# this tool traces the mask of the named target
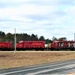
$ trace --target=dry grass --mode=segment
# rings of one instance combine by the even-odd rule
[[[73,51],[74,52],[70,51],[62,51],[58,52],[54,51],[29,51],[21,52],[23,51],[18,52],[18,50],[16,53],[7,51],[4,52],[0,51],[0,69],[9,68],[17,67],[24,66],[28,66],[38,64],[47,63],[59,61],[67,60],[71,59],[75,59],[75,52]]]

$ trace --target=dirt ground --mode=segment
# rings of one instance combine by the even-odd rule
[[[38,64],[47,63],[53,62],[66,60],[75,59],[75,52],[73,51],[74,52],[70,51],[16,51],[14,54],[14,51],[3,51],[5,52],[1,51],[0,52],[0,69],[9,68],[17,67],[26,66],[34,65]]]

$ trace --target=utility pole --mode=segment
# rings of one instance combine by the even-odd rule
[[[16,50],[16,27],[15,29],[14,32],[15,30],[14,37],[14,50],[15,48],[14,52],[15,54]]]

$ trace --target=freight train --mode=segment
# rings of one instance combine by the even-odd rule
[[[19,41],[16,45],[16,49],[19,50],[65,50],[69,49],[70,50],[74,50],[75,48],[75,41],[63,41],[65,40],[61,41],[58,40],[54,41],[51,43],[45,44],[45,41]],[[10,50],[14,49],[11,42],[0,42],[0,50]]]

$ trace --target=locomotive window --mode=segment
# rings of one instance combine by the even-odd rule
[[[60,41],[59,46],[63,47],[63,42],[62,44]]]
[[[60,46],[61,46],[60,42],[59,45]]]
[[[63,43],[61,43],[62,48],[63,47]]]
[[[69,48],[71,45],[71,43],[68,43]]]

